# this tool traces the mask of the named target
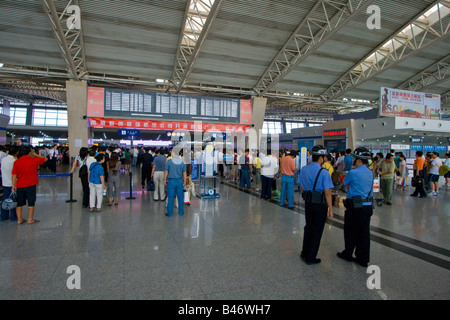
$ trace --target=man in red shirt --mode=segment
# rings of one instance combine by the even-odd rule
[[[38,167],[43,164],[48,159],[45,157],[32,152],[31,146],[21,146],[21,157],[14,162],[12,173],[12,191],[17,192],[17,202],[18,202],[16,210],[18,220],[17,224],[22,224],[26,222],[29,224],[40,222],[34,219],[34,209],[36,198],[36,187],[38,183]],[[22,218],[22,208],[26,203],[28,200],[28,221]]]

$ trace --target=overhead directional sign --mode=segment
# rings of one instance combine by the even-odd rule
[[[140,136],[140,130],[121,129],[119,130],[118,131],[118,135],[121,136]]]

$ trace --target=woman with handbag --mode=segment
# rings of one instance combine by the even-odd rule
[[[416,159],[414,162],[413,169],[414,171],[412,184],[415,189],[415,191],[409,196],[415,197],[422,198],[426,197],[426,193],[424,189],[423,183],[424,173],[424,163],[423,154],[421,151],[417,151],[416,154]]]
[[[402,154],[400,154],[399,157],[399,171],[398,175],[397,180],[398,189],[404,191],[406,190],[406,183],[408,176],[409,175],[405,156]]]
[[[81,181],[83,193],[83,197],[82,206],[83,208],[87,208],[89,205],[89,193],[90,193],[88,177],[88,165],[87,161],[89,152],[89,149],[85,147],[81,147],[79,152],[79,156],[76,157],[73,164],[71,171],[72,175],[76,167],[79,167],[79,177]]]

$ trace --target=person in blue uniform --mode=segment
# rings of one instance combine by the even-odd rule
[[[344,220],[344,237],[345,249],[341,252],[336,253],[338,257],[350,262],[353,261],[367,268],[370,256],[370,222],[373,211],[372,203],[373,191],[373,172],[367,167],[369,159],[373,156],[366,148],[360,147],[353,152],[355,169],[350,171],[343,181],[343,185],[348,186],[347,198],[344,203],[346,208]],[[352,256],[354,251],[356,257]]]
[[[326,149],[321,145],[317,145],[311,149],[312,159],[312,163],[302,168],[298,180],[302,192],[302,196],[305,201],[305,216],[306,224],[304,228],[304,235],[302,251],[300,256],[308,265],[321,263],[317,256],[324,227],[327,217],[332,220],[333,212],[331,190],[334,187],[329,172],[321,166],[324,162],[324,158],[328,153]]]
[[[172,158],[167,161],[165,165],[164,178],[165,184],[167,188],[167,211],[166,216],[172,217],[173,213],[173,207],[175,195],[178,200],[178,213],[181,217],[184,213],[184,197],[183,190],[186,184],[187,173],[186,172],[186,164],[182,159],[179,154],[172,150]]]

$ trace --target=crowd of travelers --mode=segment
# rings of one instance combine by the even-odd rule
[[[19,224],[39,222],[34,217],[34,207],[36,199],[36,186],[38,182],[38,173],[55,173],[62,164],[71,164],[71,173],[78,172],[83,192],[82,206],[92,212],[101,212],[103,201],[109,206],[119,205],[121,177],[131,172],[131,168],[135,167],[140,175],[140,182],[143,192],[153,191],[153,201],[166,201],[167,210],[166,215],[171,217],[176,207],[180,215],[184,215],[184,204],[190,204],[191,197],[195,195],[195,187],[192,177],[192,162],[183,157],[183,153],[177,154],[168,148],[142,147],[127,148],[115,147],[82,147],[77,156],[70,160],[67,147],[57,145],[37,147],[14,145],[0,148],[0,159],[2,175],[3,199],[8,198],[13,191],[17,194],[17,208],[9,211],[2,209],[1,219],[15,221]],[[245,191],[255,191],[264,200],[278,199],[281,206],[293,208],[299,203],[294,199],[294,190],[301,190],[300,163],[300,156],[296,150],[282,150],[275,154],[268,150],[261,152],[247,149],[231,150],[215,150],[214,165],[216,174],[226,181],[237,184],[239,189]],[[385,205],[392,205],[392,194],[395,189],[404,191],[411,181],[415,189],[411,196],[422,198],[428,196],[438,197],[439,193],[439,177],[444,175],[445,181],[444,186],[450,186],[450,164],[449,153],[445,154],[445,160],[441,160],[437,152],[424,154],[418,150],[413,166],[409,170],[404,153],[392,150],[385,155],[378,153],[367,161],[366,167],[372,172],[374,178],[379,177],[381,190]],[[355,169],[354,156],[351,149],[323,153],[323,161],[321,165],[329,174],[335,190],[348,191],[343,182],[350,171]],[[192,150],[190,156],[201,165],[204,152],[204,150]],[[22,208],[28,201],[28,219],[22,219]],[[308,150],[307,165],[312,163],[312,154]]]

